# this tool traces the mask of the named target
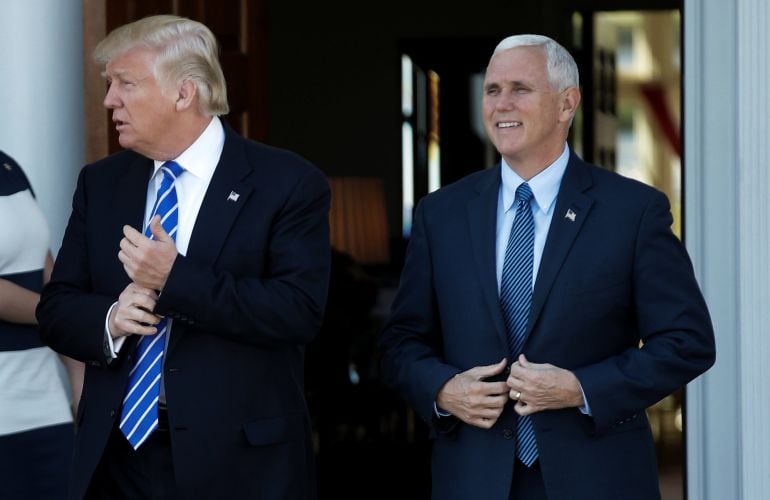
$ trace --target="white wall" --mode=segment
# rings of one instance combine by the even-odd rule
[[[55,255],[58,251],[66,223],[71,210],[71,201],[78,172],[84,161],[83,74],[82,0],[1,0],[0,5],[0,148],[19,162],[29,178],[51,229],[51,248]]]

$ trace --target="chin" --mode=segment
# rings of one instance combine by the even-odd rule
[[[129,139],[129,138],[122,135],[120,135],[118,139],[118,141],[121,147],[125,149],[133,149],[134,142]]]

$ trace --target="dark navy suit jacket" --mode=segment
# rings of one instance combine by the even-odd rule
[[[572,154],[561,184],[535,285],[524,351],[529,360],[572,370],[580,380],[593,416],[582,415],[577,408],[536,413],[533,419],[544,481],[550,500],[645,499],[659,498],[655,450],[645,409],[706,370],[715,360],[715,346],[710,318],[683,245],[670,230],[672,219],[666,196],[652,188],[585,163]],[[495,227],[501,174],[499,167],[469,176],[423,199],[418,208],[400,285],[391,316],[380,337],[383,375],[431,427],[434,440],[432,463],[434,499],[508,499],[514,467],[516,415],[510,402],[490,431],[433,416],[437,392],[451,376],[475,366],[493,364],[508,356],[505,328],[498,297],[495,262]]]
[[[174,319],[164,366],[164,378],[174,467],[180,498],[237,498],[302,499],[315,497],[314,461],[309,420],[303,394],[303,348],[318,332],[326,300],[330,255],[328,224],[329,192],[327,180],[319,170],[296,155],[246,140],[227,127],[223,153],[211,180],[195,224],[186,256],[178,256],[154,312]],[[126,150],[84,168],[79,177],[71,216],[50,282],[44,290],[38,312],[43,340],[56,350],[87,363],[84,389],[78,412],[71,498],[83,497],[120,410],[137,336],[129,337],[116,360],[108,363],[102,346],[107,310],[130,281],[117,257],[124,223],[142,229],[147,188],[153,165],[151,160]],[[239,194],[236,200],[229,199],[231,191]]]

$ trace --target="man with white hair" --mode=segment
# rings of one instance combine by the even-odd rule
[[[569,53],[552,39],[537,35],[518,35],[502,40],[491,57],[484,80],[483,111],[486,132],[503,159],[496,168],[476,173],[425,197],[419,204],[400,285],[390,317],[380,336],[383,375],[429,425],[434,440],[432,455],[432,494],[434,499],[601,500],[648,500],[660,497],[654,445],[645,409],[707,370],[715,360],[714,337],[709,315],[684,247],[670,230],[672,219],[667,198],[655,189],[583,162],[567,145],[568,130],[580,101],[577,65]]]
[[[53,272],[37,311],[42,337],[53,349],[86,362],[85,386],[79,408],[70,498],[231,498],[300,499],[315,498],[314,458],[303,387],[303,348],[318,332],[326,299],[330,254],[328,227],[329,189],[323,173],[297,155],[243,139],[218,118],[229,110],[214,34],[201,23],[174,16],[153,16],[115,29],[95,48],[95,59],[102,65],[109,88],[103,103],[111,112],[123,151],[83,168],[73,200],[73,210]]]

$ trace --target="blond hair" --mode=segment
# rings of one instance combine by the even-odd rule
[[[168,84],[192,81],[196,87],[199,98],[199,111],[205,115],[214,116],[227,114],[229,110],[227,99],[226,84],[218,56],[218,45],[213,33],[202,23],[181,17],[169,15],[160,15],[147,17],[112,30],[95,48],[93,56],[95,61],[104,66],[112,60],[136,48],[150,49],[156,53],[155,64],[152,71],[159,81]]]

